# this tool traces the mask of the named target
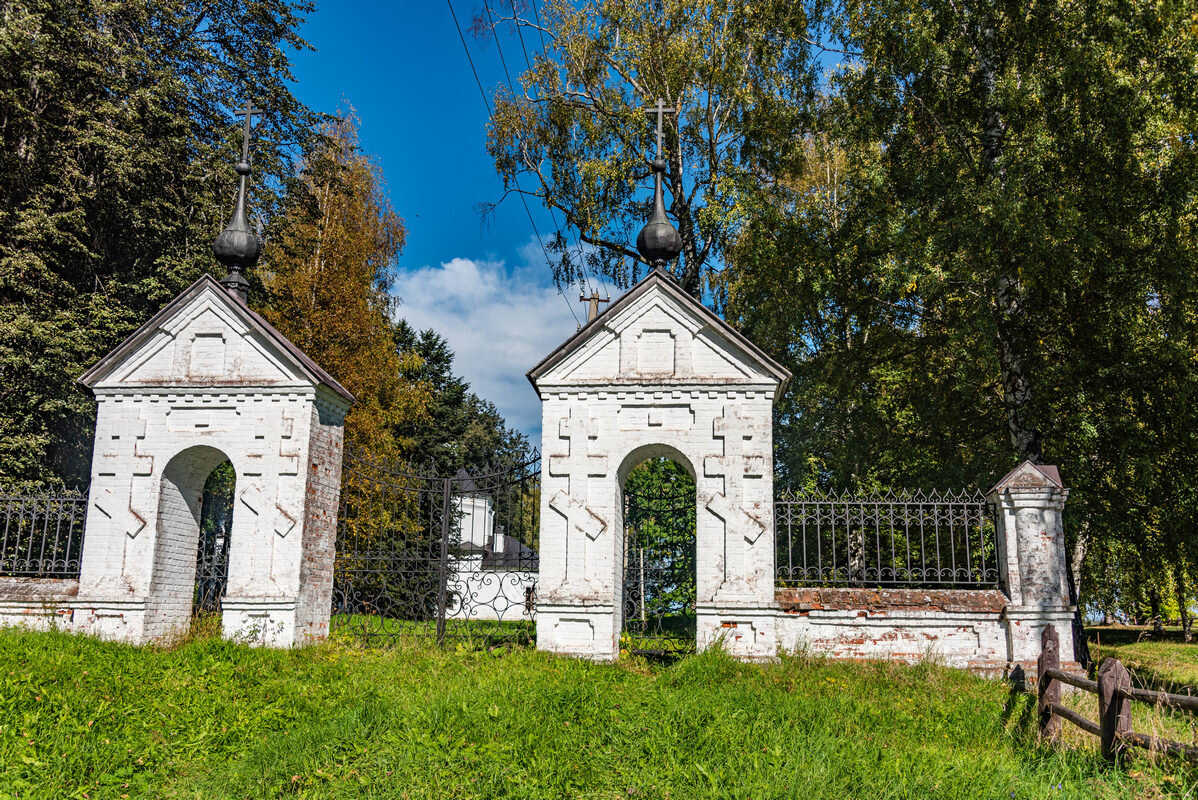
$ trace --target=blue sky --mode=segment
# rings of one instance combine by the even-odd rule
[[[417,327],[433,327],[445,336],[457,355],[457,368],[479,394],[495,403],[510,423],[538,441],[540,432],[540,403],[523,373],[575,331],[582,305],[557,293],[523,207],[513,197],[484,222],[475,206],[500,198],[503,186],[485,149],[487,113],[445,1],[318,0],[318,8],[302,31],[316,50],[295,57],[296,95],[311,108],[330,112],[349,102],[361,119],[361,144],[382,166],[393,206],[408,225],[408,243],[397,265],[396,292],[404,302],[399,313]],[[471,37],[469,30],[474,0],[455,0],[453,5],[484,88],[489,94],[505,80],[496,43]],[[499,39],[514,81],[524,66],[524,57],[514,33]],[[555,229],[547,211],[530,203],[540,234],[547,237]],[[525,36],[530,52],[539,43]]]

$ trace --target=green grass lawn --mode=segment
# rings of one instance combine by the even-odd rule
[[[345,640],[296,651],[264,651],[201,636],[171,649],[136,648],[67,635],[0,631],[0,796],[61,798],[182,797],[559,798],[1062,798],[1187,796],[1197,777],[1174,763],[1139,757],[1121,770],[1102,765],[1092,747],[1049,749],[1035,743],[1033,706],[1026,696],[1009,697],[1006,685],[931,665],[851,664],[793,657],[769,666],[741,665],[716,652],[688,657],[666,667],[633,658],[614,667],[550,656],[527,649],[436,648],[426,645],[367,650]]]
[[[1181,629],[1166,627],[1162,634],[1153,634],[1149,626],[1097,626],[1087,628],[1087,637],[1095,663],[1106,657],[1116,657],[1125,664],[1137,682],[1148,687],[1180,692],[1198,693],[1198,642],[1183,643]]]

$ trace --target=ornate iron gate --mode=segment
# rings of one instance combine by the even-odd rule
[[[524,644],[533,641],[538,558],[540,457],[535,454],[526,461],[471,475],[463,471],[454,476],[421,475],[401,465],[379,464],[348,452],[344,461],[334,581],[331,630],[375,641],[402,639],[468,640],[485,644]]]
[[[650,656],[672,656],[695,652],[696,641],[696,497],[693,491],[672,495],[650,495],[633,493],[626,489],[624,493],[624,517],[625,539],[623,581],[624,615],[621,649]]]
[[[194,617],[220,613],[227,586],[228,577],[235,478],[231,465],[226,462],[215,469],[206,482],[202,501],[195,582],[192,611]]]

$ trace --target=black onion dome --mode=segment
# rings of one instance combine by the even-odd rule
[[[638,252],[655,268],[664,268],[665,264],[677,257],[682,247],[680,235],[668,218],[664,206],[662,175],[667,167],[664,159],[656,158],[652,165],[655,174],[655,196],[653,213],[650,220],[639,233],[636,244]]]
[[[260,242],[248,223],[246,208],[247,179],[251,170],[250,165],[242,160],[234,167],[240,176],[240,183],[235,211],[231,220],[216,238],[213,244],[213,253],[219,262],[233,271],[238,271],[252,268],[257,262],[261,248]]]

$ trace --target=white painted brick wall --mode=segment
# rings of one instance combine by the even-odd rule
[[[187,626],[194,593],[200,499],[204,481],[214,466],[227,457],[236,473],[226,608],[225,632],[232,637],[270,627],[271,636],[246,636],[272,645],[289,646],[327,635],[345,399],[306,378],[294,363],[211,291],[178,308],[140,346],[94,385],[98,406],[91,490],[79,588],[77,627],[100,635],[137,642],[169,637]],[[205,344],[202,360],[193,357],[197,339]]]

